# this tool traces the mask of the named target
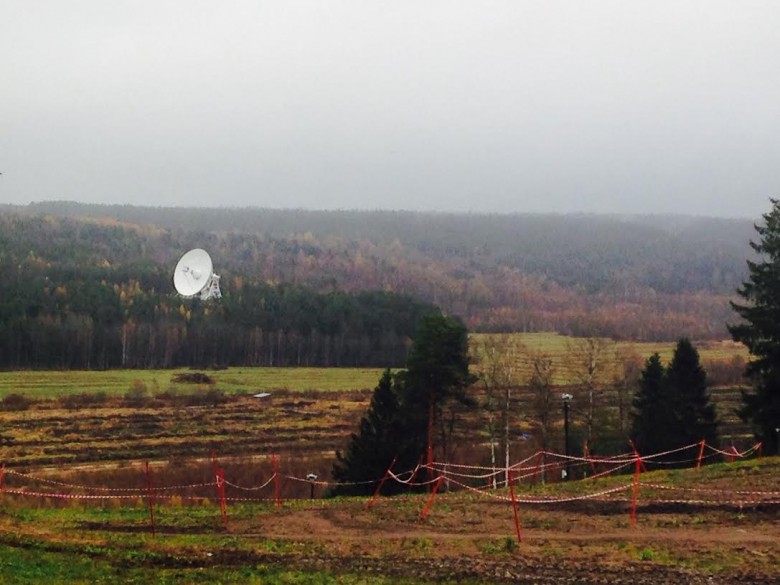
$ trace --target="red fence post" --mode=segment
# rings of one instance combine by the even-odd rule
[[[274,484],[275,502],[276,508],[282,508],[282,502],[280,496],[280,487],[278,466],[278,462],[276,454],[272,454],[272,460],[274,476]]]
[[[211,450],[211,457],[212,469],[217,500],[221,499],[220,491],[219,478],[219,469],[215,452],[215,450]]]
[[[217,480],[219,492],[220,500],[220,508],[222,515],[223,524],[227,525],[228,520],[227,515],[227,507],[225,490],[224,469],[218,469],[217,476]]]
[[[152,534],[153,538],[156,535],[153,502],[153,494],[149,462],[147,461],[145,464],[145,471],[147,487],[148,501]]]
[[[0,492],[2,492],[2,487],[6,468],[6,464],[4,461],[1,468],[0,469]]]
[[[762,458],[762,444],[760,441],[757,445],[758,459]],[[0,477],[0,492],[1,490],[1,479]]]
[[[597,471],[589,450],[587,440],[584,445],[584,454],[590,465],[592,472],[594,476],[597,475]]]
[[[365,509],[369,510],[379,495],[382,487],[389,475],[397,459],[397,454],[393,459],[390,465],[386,471],[379,484],[372,498],[367,504]]]
[[[736,455],[739,455],[739,453],[735,446],[734,447],[733,443],[730,449],[727,461],[729,463],[733,463]]]
[[[430,442],[431,432],[429,430],[429,441],[427,449],[427,461],[426,465],[427,471],[426,475],[430,478],[432,478],[434,473],[433,464],[433,452],[432,443]],[[432,427],[432,421],[430,424]]]
[[[639,483],[639,479],[641,468],[641,459],[639,456],[638,452],[635,451],[636,455],[636,461],[634,478],[633,489],[632,506],[631,519],[630,523],[632,527],[636,525],[636,510],[638,497]]]
[[[637,459],[639,459],[641,465],[644,472],[647,472],[647,469],[638,452],[634,443],[630,438],[628,441]]]
[[[426,518],[429,512],[433,502],[435,496],[444,478],[444,475],[440,475],[438,479],[433,486],[430,496],[421,514],[421,518],[424,519]]]
[[[513,471],[510,467],[508,480],[509,479],[511,499],[513,508],[514,520],[515,524],[518,543],[522,543],[522,533],[520,521],[519,516],[519,512],[516,499],[514,487],[514,476]]]
[[[705,447],[705,441],[703,438],[700,443],[700,449],[697,461],[697,465],[696,468],[699,469],[701,465],[702,460]]]

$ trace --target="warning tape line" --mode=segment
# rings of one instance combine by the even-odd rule
[[[656,489],[671,491],[686,491],[698,493],[708,493],[730,495],[752,495],[772,497],[780,497],[780,491],[760,491],[738,490],[720,490],[666,485],[653,483],[640,482],[640,486]]]
[[[4,488],[2,493],[9,494],[49,498],[68,499],[102,500],[109,499],[137,499],[143,497],[140,495],[105,495],[75,494],[53,493],[45,492],[31,491],[20,489],[12,489]]]
[[[623,491],[633,488],[633,484],[627,484],[590,494],[580,495],[560,498],[550,497],[528,498],[516,498],[517,503],[532,504],[552,504],[595,499]],[[512,501],[509,497],[480,490],[453,480],[452,482],[471,491],[477,492],[481,495],[504,501]]]
[[[426,486],[439,481],[440,477],[438,476],[430,480],[422,482],[412,482],[413,476],[412,476],[407,480],[401,480],[397,475],[390,471],[389,476],[399,483],[405,485],[417,487],[422,486]],[[427,466],[422,466],[419,468],[427,468]]]
[[[438,481],[438,477],[425,482],[411,482],[421,467],[429,469],[453,482],[455,477],[466,479],[486,479],[513,471],[527,473],[514,477],[516,481],[561,467],[566,462],[577,465],[600,464],[614,465],[615,467],[591,476],[592,479],[611,473],[636,462],[636,454],[627,454],[606,458],[568,456],[546,451],[541,451],[506,468],[500,468],[436,462],[428,466],[419,466],[414,470],[397,473],[389,472],[389,476],[399,483],[411,486],[425,486]],[[137,494],[141,495],[149,492],[149,488],[113,488],[75,484],[36,476],[6,468],[5,473],[37,482],[86,491],[114,493]],[[258,491],[265,488],[275,477],[282,477],[288,480],[322,486],[356,486],[380,483],[381,478],[355,482],[336,482],[301,478],[290,475],[280,476],[275,473],[264,485],[251,487],[235,484],[223,479],[224,483],[236,489],[247,491]],[[667,465],[698,461],[699,458],[672,462],[655,460],[663,457],[701,446],[701,442],[663,452],[641,456],[641,460],[660,465]],[[759,443],[743,452],[727,452],[705,444],[712,452],[701,459],[719,455],[743,458],[757,451],[761,447]],[[155,486],[150,489],[155,493],[174,490],[193,489],[218,485],[213,482],[166,486]],[[528,464],[533,461],[538,461],[540,456],[559,460],[542,464]],[[452,469],[487,471],[489,473],[470,474],[453,471]],[[6,488],[6,493],[15,493]],[[104,497],[96,495],[89,497],[98,498]],[[38,492],[24,492],[29,494]]]
[[[28,480],[33,481],[77,489],[112,492],[136,492],[144,494],[148,492],[148,488],[116,488],[96,487],[53,480],[19,472],[12,469],[6,469],[6,474],[22,477]],[[166,486],[160,486],[152,487],[152,491],[158,491],[182,489],[196,488],[209,486],[213,486],[215,482],[192,484]]]
[[[263,485],[255,487],[248,487],[242,486],[232,483],[227,480],[223,480],[224,484],[228,485],[234,488],[245,491],[258,491],[263,489],[269,485],[277,476],[276,474],[273,474]]]

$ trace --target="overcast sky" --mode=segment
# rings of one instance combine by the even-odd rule
[[[753,217],[769,210],[768,198],[780,195],[780,1],[504,1],[240,1],[0,0],[0,202],[19,203],[52,199],[148,205],[240,206],[397,209],[491,212],[552,212],[679,213]]]

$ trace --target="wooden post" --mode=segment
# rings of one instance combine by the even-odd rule
[[[149,510],[152,535],[153,537],[156,536],[155,523],[153,503],[153,492],[151,480],[150,469],[148,460],[145,464],[145,471],[147,487],[148,503]]]
[[[4,461],[1,468],[0,469],[0,492],[2,492],[2,487],[5,473],[6,469],[6,464]]]

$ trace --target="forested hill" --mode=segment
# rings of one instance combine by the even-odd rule
[[[46,214],[76,218],[109,218],[140,225],[152,224],[164,229],[208,232],[253,234],[282,239],[308,234],[318,241],[337,238],[346,243],[369,243],[378,247],[400,244],[407,253],[417,256],[411,260],[451,263],[466,262],[475,269],[484,270],[504,266],[529,274],[543,276],[563,286],[572,286],[587,292],[599,292],[615,286],[648,286],[660,292],[689,292],[704,291],[731,294],[746,274],[745,261],[749,252],[748,243],[754,234],[751,220],[679,216],[635,216],[528,214],[494,215],[422,213],[399,211],[328,211],[245,208],[156,208],[113,205],[92,205],[67,202],[44,202],[22,207],[8,207],[15,212],[30,215]]]
[[[601,335],[648,340],[665,340],[684,335],[699,339],[725,337],[725,322],[734,319],[727,302],[745,276],[750,240],[754,236],[753,221],[667,216],[633,217],[585,215],[484,215],[374,211],[308,211],[304,210],[165,208],[88,205],[66,202],[50,202],[29,205],[0,207],[7,219],[15,216],[18,223],[43,222],[45,228],[3,231],[3,247],[44,258],[46,262],[81,267],[106,263],[130,280],[141,267],[160,271],[159,289],[169,285],[167,277],[178,255],[190,247],[204,247],[211,253],[227,294],[246,282],[298,284],[322,292],[381,290],[409,295],[463,317],[474,331],[551,330],[578,335]]]

